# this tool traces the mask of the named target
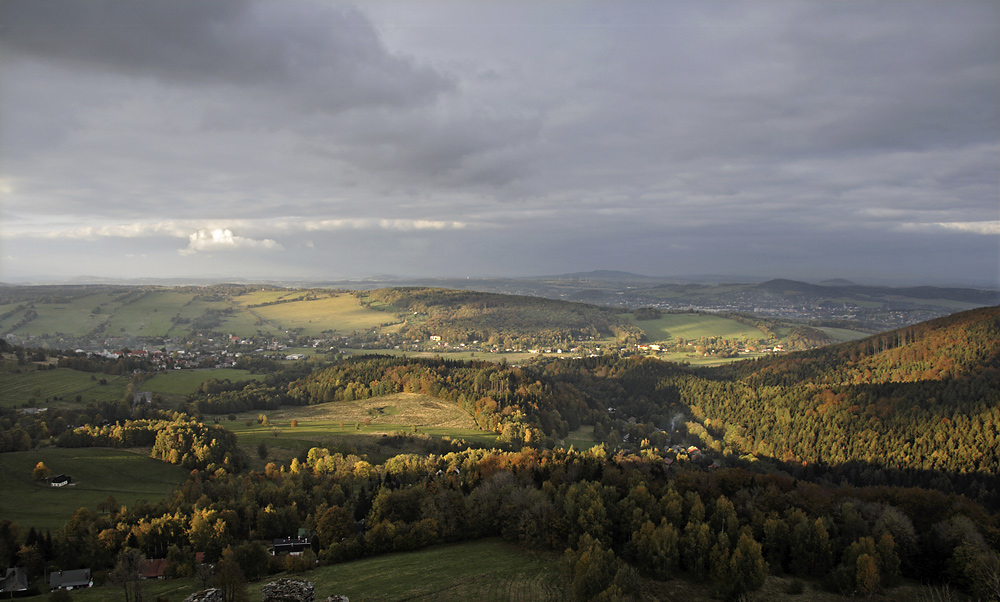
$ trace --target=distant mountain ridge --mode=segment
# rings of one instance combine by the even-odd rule
[[[871,286],[852,284],[841,284],[836,286],[836,293],[841,294],[846,293],[862,296],[879,296],[896,295],[919,299],[942,299],[987,305],[1000,304],[1000,292],[987,290],[960,288],[946,288],[927,286],[897,288],[881,286]],[[774,279],[757,285],[753,288],[781,293],[796,293],[812,295],[816,297],[829,297],[831,293],[830,287],[819,284],[812,284],[798,281],[782,279]]]
[[[579,272],[530,278],[530,279],[535,280],[566,279],[595,279],[609,281],[621,281],[652,280],[661,281],[667,279],[637,274],[625,271],[615,270],[592,270],[594,271]]]

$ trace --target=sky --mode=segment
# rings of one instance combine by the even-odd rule
[[[387,275],[442,277],[528,276],[609,269],[663,277],[702,274],[1000,287],[1000,4],[992,0],[951,2],[623,1],[342,2],[299,0],[134,2],[130,0],[3,0],[0,14],[0,281],[96,276],[112,278],[335,279]]]

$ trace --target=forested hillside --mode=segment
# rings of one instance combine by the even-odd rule
[[[650,360],[592,360],[550,367],[565,372],[568,380],[590,395],[629,399],[626,413],[640,422],[666,429],[672,416],[685,416],[697,436],[708,446],[727,455],[774,459],[803,475],[828,474],[860,484],[897,484],[933,486],[946,491],[957,488],[993,505],[999,502],[997,474],[1000,467],[1000,308],[994,307],[970,311],[851,343],[700,371],[682,371]],[[608,428],[629,429],[621,420],[605,419]]]

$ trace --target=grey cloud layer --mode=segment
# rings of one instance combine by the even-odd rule
[[[238,247],[278,255],[308,271],[323,264],[323,254],[342,253],[365,231],[367,244],[384,250],[361,257],[351,273],[390,272],[400,252],[426,273],[523,273],[608,267],[653,273],[735,271],[734,252],[774,276],[802,268],[796,257],[813,257],[810,241],[821,241],[834,276],[867,269],[858,248],[916,279],[924,272],[915,259],[987,252],[966,264],[969,279],[995,280],[1000,184],[1000,6],[990,2],[780,3],[380,3],[351,6],[321,2],[160,2],[13,0],[0,4],[4,86],[0,88],[5,236],[16,237],[89,228],[99,232],[173,220],[191,229],[170,235],[200,252]],[[320,228],[338,223],[462,223],[470,228]],[[210,234],[230,227],[233,241],[273,241],[273,245],[231,244]],[[177,250],[160,258],[164,270],[191,269],[177,260]],[[106,251],[93,240],[94,262]],[[761,241],[779,238],[789,243],[775,247]]]

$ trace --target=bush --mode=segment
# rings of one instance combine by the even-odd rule
[[[800,579],[795,578],[789,583],[787,587],[786,592],[791,595],[799,595],[804,593],[805,589],[805,583]]]

